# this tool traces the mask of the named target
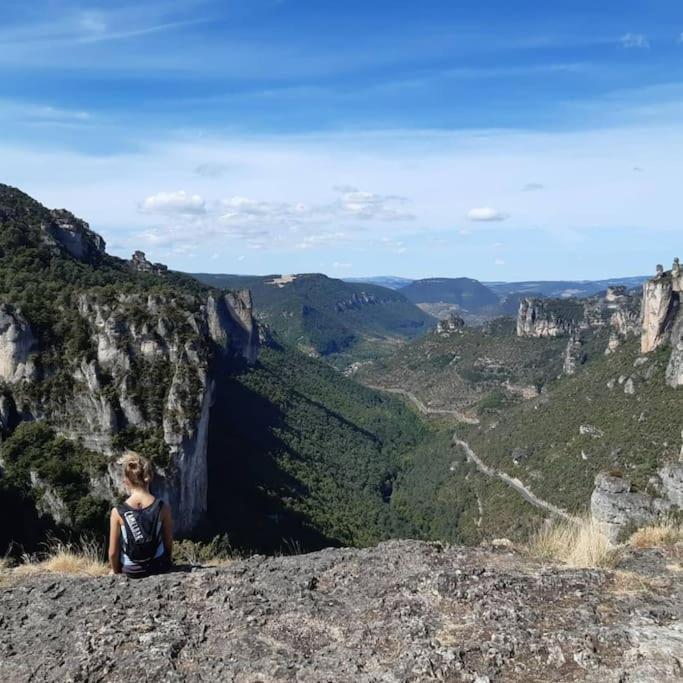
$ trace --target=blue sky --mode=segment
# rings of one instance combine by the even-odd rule
[[[111,252],[125,257],[138,247],[174,268],[196,271],[259,273],[321,271],[334,275],[470,276],[490,280],[588,278],[647,273],[681,251],[680,181],[683,171],[683,4],[670,0],[542,3],[525,0],[382,2],[279,0],[98,2],[4,0],[0,38],[0,181],[19,186],[48,205],[69,207],[105,236]]]

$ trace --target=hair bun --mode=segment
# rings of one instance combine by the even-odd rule
[[[154,473],[152,463],[146,458],[133,451],[126,451],[121,461],[124,477],[132,486],[145,487],[152,481]]]

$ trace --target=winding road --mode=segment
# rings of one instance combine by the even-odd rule
[[[515,490],[526,500],[533,505],[565,520],[573,522],[578,521],[577,518],[560,508],[551,503],[540,498],[536,495],[518,479],[487,465],[477,456],[468,443],[460,439],[454,433],[453,442],[464,450],[468,460],[474,463],[480,471],[488,476],[497,478]]]
[[[409,391],[399,388],[389,388],[376,385],[372,385],[366,384],[368,388],[389,393],[401,395],[409,399],[417,408],[422,414],[442,414],[454,416],[458,421],[470,424],[480,424],[477,418],[468,416],[460,411],[453,409],[439,409],[427,407],[416,395]]]
[[[471,462],[486,476],[498,479],[517,492],[529,503],[553,515],[575,523],[578,519],[566,511],[534,494],[524,483],[502,471],[487,465],[476,454],[467,442],[458,438],[457,433],[453,434],[453,442],[464,450],[467,458]],[[444,414],[453,416],[459,421],[471,424],[478,424],[479,420],[454,409],[441,409],[429,408],[412,392],[398,388],[390,388],[373,385],[365,385],[372,389],[400,395],[409,399],[422,414]]]

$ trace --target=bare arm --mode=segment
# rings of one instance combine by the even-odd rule
[[[112,509],[110,517],[109,549],[108,552],[109,562],[113,573],[117,574],[121,573],[120,551],[120,518],[116,509]]]
[[[169,559],[172,559],[173,541],[173,528],[172,513],[170,505],[164,504],[162,511],[162,533],[164,546]]]

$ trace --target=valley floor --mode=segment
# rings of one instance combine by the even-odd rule
[[[330,549],[296,557],[255,557],[220,568],[200,568],[132,582],[122,577],[85,578],[49,575],[9,578],[0,588],[0,679],[10,681],[39,680],[138,681],[416,681],[433,680],[478,682],[493,681],[680,681],[683,652],[683,575],[676,549],[630,551],[617,572],[588,569],[562,569],[537,563],[513,551],[488,548],[447,547],[415,541],[391,541],[369,549]]]

